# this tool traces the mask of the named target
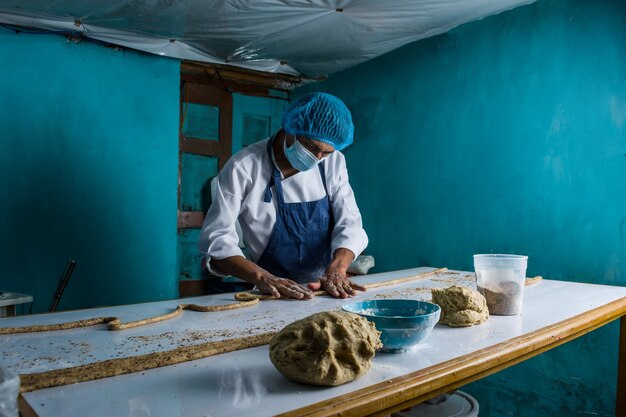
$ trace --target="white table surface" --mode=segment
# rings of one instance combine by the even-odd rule
[[[25,393],[24,397],[39,416],[154,416],[266,416],[295,409],[339,396],[491,346],[565,320],[626,296],[626,288],[545,280],[525,289],[523,311],[520,316],[493,316],[484,324],[466,328],[452,328],[438,324],[429,337],[411,351],[398,354],[377,353],[370,372],[354,382],[331,388],[301,385],[285,379],[269,361],[267,346],[247,349],[171,366],[116,377]],[[318,311],[337,309],[347,301],[328,297],[318,297],[309,301],[274,300],[237,310],[208,313],[186,311],[179,317],[157,324],[121,331],[108,331],[104,325],[72,330],[0,336],[0,366],[7,367],[18,373],[30,373],[73,366],[107,359],[131,356],[188,345],[278,330],[289,323]],[[181,300],[151,303],[1,319],[0,327],[9,327],[56,323],[101,316],[117,316],[126,322],[171,311]],[[475,288],[474,273],[450,271],[444,274],[395,286],[372,289],[352,299],[399,298],[430,299],[430,288],[444,288],[454,284]],[[434,268],[417,268],[356,278],[361,283],[385,281],[428,271]],[[186,299],[181,301],[206,305],[233,303],[232,293]]]
[[[15,305],[25,303],[32,302],[33,298],[31,295],[18,293],[8,292],[3,292],[0,296],[0,307]]]

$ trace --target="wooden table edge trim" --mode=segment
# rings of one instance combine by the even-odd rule
[[[622,316],[620,320],[619,350],[618,353],[618,370],[617,391],[616,410],[615,417],[626,417],[626,316]]]
[[[283,413],[277,415],[277,417],[365,416],[387,414],[420,402],[439,393],[445,392],[515,364],[587,333],[625,315],[626,311],[626,296],[589,311],[518,337],[436,365],[356,391]]]
[[[23,417],[38,417],[38,415],[23,396],[21,395],[23,394],[19,393],[17,401],[18,405],[18,411],[20,416]]]

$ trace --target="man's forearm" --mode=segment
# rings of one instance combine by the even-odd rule
[[[327,272],[337,272],[341,273],[345,275],[347,269],[354,259],[355,257],[354,253],[350,250],[345,248],[339,248],[333,253],[333,258],[330,263],[327,269]]]
[[[210,262],[212,266],[219,270],[220,272],[237,277],[253,284],[258,285],[264,276],[272,275],[265,270],[242,256],[233,256],[222,259],[218,259],[212,258]]]

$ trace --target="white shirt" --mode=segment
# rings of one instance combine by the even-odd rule
[[[265,191],[273,173],[274,159],[269,157],[267,150],[268,138],[245,148],[230,158],[218,175],[217,184],[211,205],[205,218],[198,244],[198,248],[205,256],[206,265],[212,273],[220,275],[219,271],[212,269],[209,262],[212,258],[221,259],[233,256],[245,256],[239,245],[239,237],[236,230],[235,223],[238,218],[241,227],[247,258],[256,263],[261,256],[271,236],[276,219],[277,198],[273,186],[271,203],[264,202]],[[368,243],[367,235],[362,226],[362,220],[348,177],[344,155],[338,150],[323,159],[327,186],[335,222],[331,240],[331,253],[340,248],[350,249],[357,256],[364,250]],[[318,167],[308,171],[300,172],[282,181],[284,200],[288,203],[315,201],[323,198],[326,194]]]

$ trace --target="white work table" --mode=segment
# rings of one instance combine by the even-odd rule
[[[545,280],[526,288],[522,316],[493,316],[484,324],[463,329],[437,325],[429,337],[410,352],[395,354],[377,353],[370,372],[356,381],[333,388],[301,385],[285,379],[270,363],[267,346],[246,349],[170,366],[98,380],[40,390],[23,394],[23,411],[40,416],[148,416],[152,417],[201,416],[265,416],[279,414],[298,416],[347,415],[382,415],[414,404],[512,365],[588,332],[626,314],[626,288]],[[207,313],[188,311],[173,319],[129,330],[109,331],[104,325],[68,330],[0,336],[0,365],[21,374],[39,372],[170,349],[181,346],[235,338],[279,330],[289,323],[319,311],[338,309],[348,301],[379,298],[399,298],[430,299],[430,288],[444,288],[454,284],[475,288],[474,273],[449,271],[443,274],[392,286],[372,289],[350,300],[319,297],[308,301],[274,300],[241,309]],[[187,299],[1,319],[0,328],[59,323],[96,317],[115,316],[126,322],[169,312],[180,303],[214,305],[234,303],[233,293]],[[622,318],[617,416],[626,416],[626,352],[626,320]],[[416,268],[355,278],[360,284],[386,281],[427,271],[434,268]]]

